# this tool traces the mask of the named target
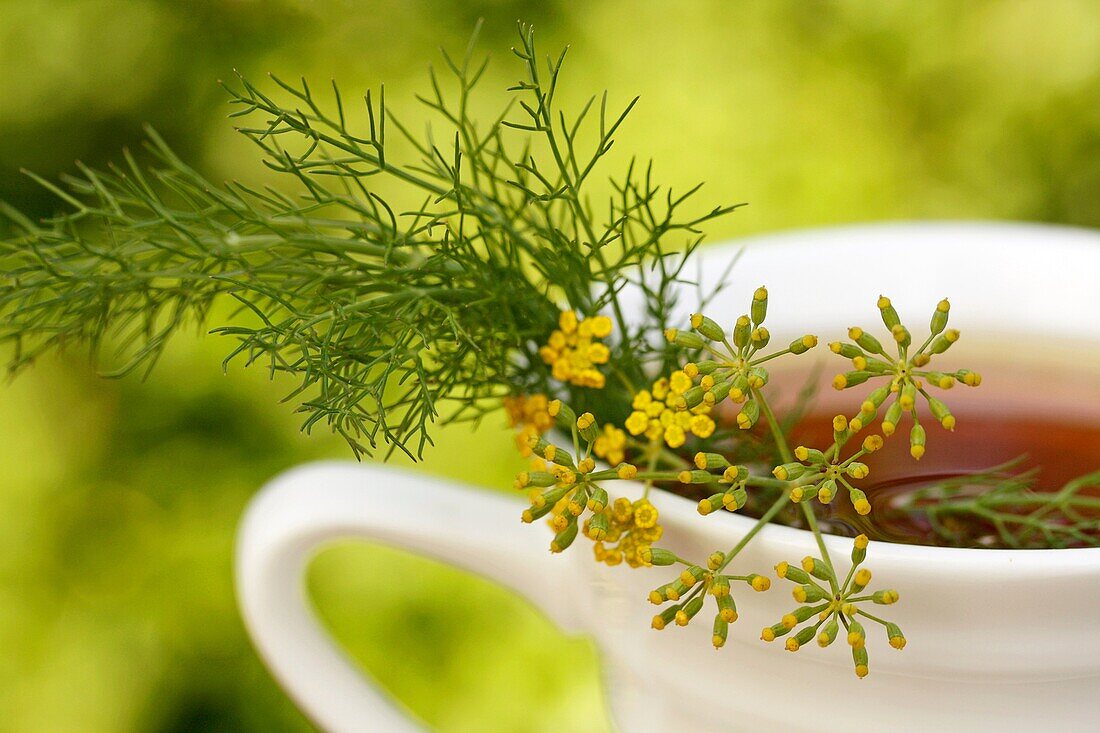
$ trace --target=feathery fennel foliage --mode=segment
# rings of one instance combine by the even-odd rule
[[[632,163],[612,180],[613,196],[598,206],[589,196],[592,181],[609,175],[602,164],[636,99],[620,110],[611,110],[606,93],[567,113],[556,101],[566,53],[542,59],[530,27],[521,24],[516,54],[524,71],[509,106],[489,124],[473,120],[467,110],[488,62],[475,59],[476,32],[461,59],[444,55],[447,79],[431,76],[431,93],[419,98],[446,131],[438,142],[417,136],[386,107],[384,88],[361,99],[369,116],[365,130],[349,127],[343,97],[333,83],[331,105],[322,104],[304,79],[295,86],[274,77],[267,91],[242,77],[227,87],[241,133],[257,145],[267,167],[285,176],[286,186],[214,185],[178,158],[154,131],[148,130],[152,165],[143,168],[127,153],[123,165],[99,171],[84,166],[57,185],[36,177],[69,211],[39,224],[5,207],[18,232],[0,243],[4,272],[0,292],[0,340],[14,344],[11,370],[18,371],[46,351],[81,345],[98,357],[107,345],[117,349],[115,375],[152,369],[170,336],[187,324],[205,324],[216,300],[230,299],[239,305],[232,320],[212,328],[237,342],[224,361],[260,365],[295,379],[291,399],[305,415],[304,430],[323,423],[346,439],[358,456],[385,444],[419,458],[436,421],[477,420],[507,393],[543,388],[537,349],[566,301],[583,313],[613,312],[619,337],[610,358],[616,381],[608,391],[574,389],[570,397],[580,408],[632,392],[650,366],[667,371],[670,355],[658,335],[673,304],[672,290],[705,222],[736,209],[726,205],[688,213],[698,187],[678,195],[654,182],[650,165]],[[374,189],[377,178],[388,178],[416,194],[421,204],[410,210],[395,210]],[[617,296],[631,282],[645,293],[646,319],[625,320]],[[387,144],[396,134],[413,146],[414,160],[395,160]]]

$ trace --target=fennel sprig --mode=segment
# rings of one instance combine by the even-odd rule
[[[560,108],[556,98],[566,54],[542,60],[531,28],[520,23],[517,48],[523,76],[512,88],[513,102],[486,124],[469,117],[470,102],[487,66],[475,53],[477,32],[461,59],[444,54],[446,78],[431,77],[431,93],[420,98],[444,134],[420,138],[386,106],[384,89],[365,93],[366,129],[351,127],[344,98],[334,83],[327,105],[304,80],[294,85],[273,77],[270,90],[241,77],[227,88],[241,132],[257,145],[266,166],[283,177],[283,186],[213,185],[181,159],[150,129],[151,166],[141,166],[128,153],[121,165],[100,171],[84,166],[57,184],[37,178],[69,211],[38,224],[5,207],[18,234],[0,242],[0,340],[14,345],[10,368],[17,371],[45,352],[70,346],[115,350],[114,374],[151,369],[170,337],[188,324],[206,324],[236,342],[226,358],[291,377],[295,386],[287,396],[305,416],[305,431],[321,423],[344,437],[359,456],[385,444],[419,458],[436,421],[478,420],[507,394],[546,390],[546,379],[536,349],[556,321],[561,300],[587,315],[610,309],[620,335],[609,358],[617,382],[605,392],[574,388],[568,396],[578,406],[612,405],[651,369],[671,366],[672,353],[654,336],[668,319],[687,254],[700,242],[699,225],[736,209],[725,205],[690,212],[698,186],[678,195],[654,182],[651,165],[631,161],[623,174],[611,177],[612,197],[598,208],[591,200],[594,179],[607,177],[605,159],[636,100],[613,112],[606,93],[592,97],[575,113]],[[377,191],[381,177],[421,201],[408,211],[392,207]],[[644,318],[626,321],[619,295],[631,283],[644,293]],[[396,134],[413,146],[413,158],[400,161],[389,143]],[[209,325],[219,299],[238,305],[230,316]]]

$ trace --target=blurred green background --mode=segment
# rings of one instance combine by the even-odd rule
[[[17,172],[24,167],[53,178],[80,160],[100,166],[141,141],[141,123],[150,121],[183,156],[212,177],[265,181],[251,148],[234,134],[217,81],[238,69],[255,79],[267,71],[341,83],[347,97],[385,80],[388,100],[413,120],[412,95],[424,89],[425,67],[441,44],[460,52],[478,16],[487,19],[481,45],[496,58],[486,82],[494,101],[518,73],[509,53],[516,17],[536,23],[545,50],[573,43],[566,84],[572,98],[609,86],[615,99],[643,98],[618,142],[621,154],[653,155],[662,178],[678,186],[704,179],[712,199],[751,203],[710,231],[713,240],[767,230],[891,218],[997,218],[1100,226],[1100,3],[1045,0],[1030,2],[698,2],[472,0],[468,2],[314,0],[3,0],[0,4],[0,197],[34,215],[48,215],[56,203]],[[258,663],[237,616],[231,583],[232,533],[248,498],[267,478],[306,459],[349,456],[339,440],[298,435],[296,418],[276,402],[283,390],[258,372],[219,373],[224,342],[179,338],[150,380],[105,381],[78,355],[47,361],[0,390],[0,729],[16,731],[225,731],[310,729]],[[525,604],[492,586],[390,550],[352,545],[325,552],[311,570],[311,590],[329,624],[355,657],[431,726],[450,731],[607,731],[596,654],[584,640],[565,639]],[[519,463],[500,424],[473,434],[464,429],[444,430],[422,469],[502,490]],[[452,460],[476,450],[478,462]]]

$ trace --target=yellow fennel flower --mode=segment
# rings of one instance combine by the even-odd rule
[[[563,311],[559,318],[559,328],[551,333],[546,344],[539,349],[539,355],[546,364],[550,366],[552,376],[559,381],[583,387],[602,388],[606,385],[605,375],[596,368],[610,360],[610,349],[599,340],[611,334],[611,320],[605,315],[580,320],[574,311]]]
[[[703,402],[688,407],[684,397],[694,386],[691,377],[684,371],[676,370],[669,377],[656,380],[650,390],[642,390],[635,395],[632,402],[633,411],[623,425],[631,435],[644,435],[651,440],[663,440],[670,448],[678,448],[684,445],[689,435],[705,438],[713,434],[716,426],[710,415],[711,405]]]
[[[517,430],[515,439],[517,448],[524,457],[531,456],[531,437],[538,438],[553,426],[554,420],[548,411],[549,400],[545,394],[506,396],[503,402],[510,426]]]
[[[610,466],[615,466],[624,461],[625,455],[626,435],[624,431],[610,424],[605,424],[602,432],[593,443],[593,450],[597,457],[603,458]]]

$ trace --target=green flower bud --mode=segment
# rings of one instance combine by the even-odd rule
[[[810,582],[810,575],[802,569],[785,562],[781,562],[775,566],[777,576],[798,584],[805,584]]]
[[[756,423],[759,418],[760,412],[759,405],[753,400],[748,400],[742,407],[736,418],[739,428],[746,430],[752,428]]]
[[[746,582],[752,587],[754,591],[761,592],[767,591],[770,587],[770,580],[762,575],[753,573],[746,576]]]
[[[543,456],[545,449],[551,445],[544,437],[540,435],[533,434],[528,436],[527,445],[533,452],[539,456]]]
[[[900,392],[899,401],[902,410],[908,412],[914,408],[917,391],[916,386],[912,381],[907,381],[902,387]]]
[[[821,580],[830,581],[835,579],[832,570],[821,560],[807,555],[802,561],[802,567],[804,571]]]
[[[798,479],[806,472],[808,467],[800,463],[786,463],[774,468],[772,472],[775,477],[782,481],[792,481]]]
[[[853,548],[851,556],[853,566],[857,566],[863,562],[866,558],[867,548],[869,541],[866,535],[861,534],[854,538],[853,544]]]
[[[691,326],[704,337],[712,341],[721,341],[725,339],[725,335],[723,329],[713,320],[699,313],[691,315]]]
[[[825,610],[825,605],[802,605],[783,617],[780,623],[789,628],[793,628],[815,616]]]
[[[750,387],[758,389],[766,385],[769,378],[769,374],[767,370],[762,367],[754,367],[749,370],[748,381]]]
[[[727,397],[731,388],[731,382],[725,381],[716,382],[716,384],[704,393],[703,400],[706,404],[715,405],[719,403]]]
[[[848,476],[857,480],[865,478],[870,472],[869,467],[864,463],[856,461],[853,461],[846,466],[845,471]]]
[[[892,327],[891,334],[895,341],[904,349],[911,345],[911,334],[905,326],[900,323]]]
[[[703,578],[705,574],[704,569],[698,566],[693,565],[686,568],[680,573],[680,580],[686,587],[691,588]]]
[[[959,334],[958,330],[951,329],[935,337],[929,347],[929,352],[934,355],[942,354],[956,341],[958,340]]]
[[[567,510],[575,516],[580,516],[583,512],[587,504],[588,498],[587,486],[583,486],[578,487],[570,498],[567,505]]]
[[[728,576],[716,576],[713,580],[708,590],[710,594],[717,598],[730,595],[730,581]]]
[[[829,504],[836,495],[837,489],[835,480],[831,479],[825,479],[818,485],[817,499],[823,504]]]
[[[738,465],[734,465],[725,469],[721,481],[724,483],[738,483],[747,479],[749,473],[746,467]]]
[[[792,341],[788,348],[792,354],[799,355],[805,353],[816,346],[818,342],[817,336],[812,335],[806,335],[797,340]]]
[[[746,490],[741,487],[728,490],[722,497],[723,506],[730,511],[736,511],[742,508],[747,502],[748,495]]]
[[[777,638],[786,635],[792,630],[781,623],[778,623],[770,627],[764,629],[761,634],[761,639],[767,642],[771,642]]]
[[[941,389],[949,389],[953,387],[956,380],[954,375],[944,374],[937,372],[929,372],[925,375],[929,382],[929,383]]]
[[[967,369],[958,370],[955,375],[958,380],[964,384],[971,387],[976,387],[980,385],[982,380],[980,374]]]
[[[683,393],[677,402],[677,407],[682,410],[695,408],[703,402],[703,398],[706,391],[700,386],[697,385],[690,388]]]
[[[683,331],[674,328],[670,328],[665,330],[664,334],[667,341],[681,347],[693,349],[702,349],[706,344],[703,338],[697,334]]]
[[[889,642],[892,647],[899,650],[903,649],[906,644],[906,640],[900,629],[896,624],[888,622],[886,625],[886,630]]]
[[[733,333],[733,338],[734,346],[739,350],[745,348],[748,344],[750,340],[751,328],[751,321],[747,315],[742,315],[736,321]]]
[[[683,594],[687,592],[688,588],[677,579],[660,587],[658,590],[662,592],[664,596],[667,600],[677,601]]]
[[[686,626],[690,621],[702,608],[704,601],[703,596],[696,596],[686,603],[676,615],[675,618],[677,625]]]
[[[679,583],[666,583],[651,591],[648,597],[652,604],[659,605],[669,600],[679,600],[680,594],[675,586]]]
[[[730,397],[736,401],[743,401],[742,398],[749,392],[749,386],[747,378],[742,374],[736,374],[731,381]]]
[[[724,469],[730,465],[728,461],[723,455],[716,453],[698,452],[694,457],[694,463],[698,469],[715,469],[720,468]]]
[[[871,512],[871,506],[865,494],[862,490],[853,487],[849,489],[849,495],[854,509],[859,515],[864,516]]]
[[[804,501],[811,501],[818,496],[819,486],[796,486],[791,488],[789,496],[792,502],[797,503]]]
[[[865,646],[857,648],[853,648],[853,658],[857,677],[862,678],[866,677],[869,672],[868,661],[868,655]]]
[[[572,469],[575,469],[573,458],[567,451],[556,446],[548,444],[546,448],[541,452],[541,456],[545,459],[557,465]]]
[[[933,415],[945,429],[953,431],[957,421],[943,402],[935,398],[929,398],[928,403],[930,410]]]
[[[549,489],[541,493],[534,496],[531,503],[533,507],[538,508],[547,505],[553,506],[565,496],[568,492],[572,490],[573,486],[558,486]]]
[[[872,575],[870,571],[864,568],[854,573],[851,581],[850,590],[853,593],[859,593],[870,583]]]
[[[728,632],[728,622],[722,617],[721,612],[715,616],[712,634],[712,644],[717,649],[722,647],[726,643]]]
[[[576,426],[580,434],[583,439],[590,442],[595,440],[599,435],[599,426],[594,416],[589,412],[585,412],[577,418]]]
[[[766,347],[770,340],[770,333],[766,327],[760,326],[753,330],[750,337],[753,348],[757,350],[760,350]]]
[[[853,327],[849,329],[849,337],[859,345],[864,351],[875,354],[880,354],[884,353],[882,345],[874,336],[864,331],[858,327]]]
[[[716,477],[704,470],[697,470],[686,470],[679,472],[677,477],[680,483],[685,484],[706,484],[715,482]]]
[[[719,615],[729,623],[733,623],[737,618],[736,606],[733,597],[730,595],[716,597],[716,602],[719,609]]]
[[[902,409],[900,402],[895,400],[887,410],[884,416],[881,427],[884,436],[888,437],[894,433],[901,417]]]
[[[882,319],[887,329],[891,329],[900,324],[900,319],[889,298],[880,295],[877,304],[881,314]]]
[[[519,488],[525,488],[529,486],[542,488],[551,486],[557,483],[557,478],[553,473],[538,471],[522,472],[517,477],[517,483]]]
[[[558,425],[567,430],[571,430],[576,421],[576,417],[574,411],[566,404],[560,400],[552,400],[548,405],[548,412],[551,416],[556,418]]]
[[[876,376],[873,372],[864,370],[862,371],[853,371],[842,374],[835,375],[832,385],[835,389],[841,390],[864,383],[870,378]]]
[[[866,640],[865,630],[859,621],[853,619],[849,626],[847,641],[854,648],[860,648],[865,646]]]
[[[817,638],[819,646],[826,647],[832,644],[835,640],[839,631],[839,625],[836,614],[833,614],[825,624],[822,629]]]
[[[720,366],[718,362],[713,360],[702,360],[694,363],[700,375],[708,375],[713,373]]]
[[[655,630],[662,630],[670,623],[672,623],[680,609],[680,605],[675,605],[661,611],[660,613],[654,616],[651,625]]]
[[[797,586],[792,590],[792,595],[797,602],[802,603],[812,603],[826,599],[828,597],[826,591],[814,584],[810,583]]]
[[[943,299],[938,304],[932,316],[930,324],[930,331],[932,335],[939,335],[945,328],[947,324],[949,315],[950,305],[948,299]]]
[[[574,520],[562,531],[557,534],[552,541],[550,547],[552,553],[560,553],[569,547],[577,537],[578,531],[578,523]]]
[[[876,389],[870,393],[864,401],[861,407],[861,412],[874,413],[883,403],[890,394],[889,387],[884,386]]]
[[[800,461],[818,465],[826,463],[824,455],[822,451],[804,446],[797,446],[794,452],[796,458]]]
[[[593,515],[588,523],[587,534],[589,538],[595,541],[602,541],[606,536],[609,525],[609,520],[606,514],[602,513],[598,513]]]
[[[793,638],[787,640],[786,649],[793,652],[798,650],[803,646],[807,644],[814,639],[815,633],[815,627],[809,626],[799,631]]]
[[[862,349],[855,345],[837,341],[829,344],[829,347],[832,352],[848,359],[852,359],[866,356]]]
[[[608,503],[608,497],[607,492],[602,488],[597,486],[593,488],[588,501],[588,508],[595,513],[600,513],[605,509]]]
[[[751,319],[754,324],[758,325],[764,322],[766,316],[768,300],[768,293],[765,287],[761,286],[754,293],[750,311],[751,313]]]
[[[875,592],[872,597],[874,603],[882,605],[889,605],[895,603],[899,598],[899,594],[894,590],[884,590]]]
[[[716,493],[699,501],[697,508],[700,515],[706,516],[723,507],[725,494],[723,493]]]
[[[650,547],[645,548],[640,551],[641,559],[647,564],[655,566],[669,566],[674,564],[677,560],[676,555],[670,551],[660,548]]]
[[[521,518],[523,522],[529,524],[543,517],[551,511],[553,507],[553,504],[545,503],[539,506],[533,506],[522,513]]]
[[[926,437],[924,429],[919,423],[915,423],[912,428],[910,434],[910,454],[914,459],[919,460],[925,454],[925,443]]]

